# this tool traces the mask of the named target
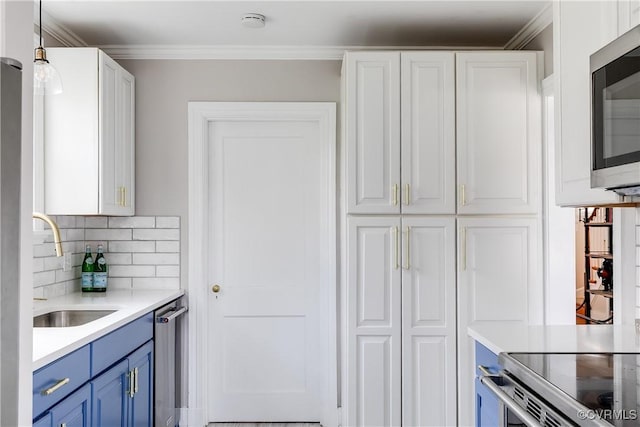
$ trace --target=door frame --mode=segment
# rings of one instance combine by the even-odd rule
[[[313,121],[318,123],[323,154],[322,165],[324,186],[321,190],[325,201],[322,236],[326,236],[323,265],[325,265],[323,282],[328,284],[321,293],[321,341],[325,341],[321,354],[322,368],[321,373],[322,383],[321,422],[323,426],[335,426],[338,420],[337,391],[337,292],[336,171],[336,104],[332,102],[188,102],[188,263],[188,283],[186,287],[189,304],[188,328],[188,425],[206,426],[209,420],[208,407],[208,373],[207,352],[209,335],[208,320],[208,279],[206,273],[208,223],[207,219],[208,195],[209,123],[219,121]]]

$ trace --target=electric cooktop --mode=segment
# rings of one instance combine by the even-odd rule
[[[523,366],[505,361],[504,367],[518,378],[518,370],[524,368],[532,371],[535,375],[526,374],[524,384],[541,394],[540,386],[546,387],[550,384],[588,409],[577,414],[579,419],[592,419],[597,417],[606,421],[615,426],[640,426],[640,354],[621,354],[615,353],[593,354],[527,353],[512,353],[508,355]],[[556,402],[548,401],[552,406]]]

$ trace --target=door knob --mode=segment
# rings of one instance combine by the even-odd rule
[[[212,290],[214,293],[218,293],[219,292],[221,288],[218,284],[212,286]]]

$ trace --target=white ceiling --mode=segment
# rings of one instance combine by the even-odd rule
[[[533,19],[549,6],[549,1],[512,0],[492,1],[477,0],[413,1],[217,1],[83,0],[46,0],[42,3],[45,14],[43,26],[46,30],[55,29],[75,36],[91,46],[132,47],[196,48],[201,47],[231,48],[240,46],[306,48],[347,47],[410,47],[427,46],[450,47],[503,47]],[[244,13],[259,13],[266,16],[266,27],[259,29],[244,28],[239,22]]]

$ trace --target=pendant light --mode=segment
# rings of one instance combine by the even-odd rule
[[[39,95],[48,94],[46,95],[58,94],[62,92],[62,83],[58,71],[49,62],[46,58],[46,52],[42,45],[42,0],[39,0],[39,46],[35,49],[34,68],[34,94]]]

